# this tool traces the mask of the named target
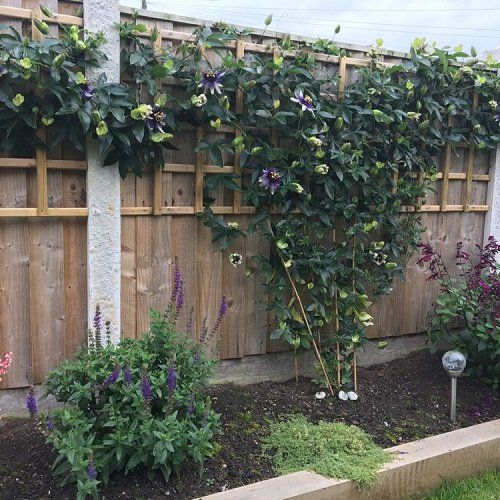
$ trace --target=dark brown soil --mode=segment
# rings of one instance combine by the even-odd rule
[[[160,477],[150,482],[144,470],[130,475],[114,474],[107,486],[101,488],[102,499],[148,499],[163,498],[188,499],[269,478],[274,476],[270,458],[262,455],[260,442],[270,421],[291,413],[302,413],[312,420],[342,421],[359,426],[369,433],[379,445],[386,447],[490,420],[500,416],[500,400],[499,393],[473,380],[461,379],[458,385],[458,421],[454,426],[448,420],[449,382],[440,365],[440,359],[425,353],[419,353],[405,359],[360,370],[359,377],[360,400],[353,402],[343,402],[329,398],[317,401],[314,396],[318,388],[309,381],[278,383],[269,382],[242,387],[227,385],[212,387],[208,392],[212,396],[215,410],[220,412],[224,435],[219,438],[220,450],[216,457],[206,462],[203,477],[199,478],[197,466],[186,466],[180,477],[166,485]],[[13,500],[20,499],[75,498],[74,487],[59,488],[51,475],[50,466],[55,457],[38,429],[29,420],[9,420],[0,429],[0,499]]]

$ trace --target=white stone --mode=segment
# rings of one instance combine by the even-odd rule
[[[326,397],[326,393],[322,391],[315,393],[315,398],[318,399],[324,399]]]
[[[344,400],[342,401],[346,401],[348,400],[348,396],[346,392],[344,391],[339,391],[338,395],[339,399]]]
[[[88,320],[91,327],[96,305],[100,306],[103,321],[110,321],[112,342],[117,343],[120,338],[121,239],[120,192],[120,178],[117,166],[103,167],[103,159],[98,151],[97,142],[89,136],[87,140],[87,159],[88,163],[87,180],[87,201],[89,209],[87,239],[88,297]],[[108,42],[100,48],[109,58],[98,68],[88,68],[85,75],[92,83],[104,72],[107,76],[108,82],[118,82],[120,78],[120,43],[119,34],[115,24],[120,21],[119,0],[84,0],[84,27],[92,32],[102,31]]]
[[[347,395],[349,399],[350,400],[354,401],[358,399],[358,397],[357,393],[353,391],[349,391],[347,394]]]

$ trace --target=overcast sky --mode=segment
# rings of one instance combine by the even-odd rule
[[[305,0],[301,2],[289,0],[147,0],[148,9],[216,21],[221,20],[234,24],[262,28],[264,18],[269,14],[273,13],[273,21],[268,29],[325,38],[331,37],[337,24],[341,24],[341,32],[335,38],[339,41],[368,45],[373,44],[376,38],[383,38],[385,48],[406,51],[415,37],[425,37],[430,41],[437,41],[439,46],[464,44],[464,49],[475,46],[479,54],[500,46],[500,0],[381,0]],[[142,0],[120,0],[123,5],[140,7]]]

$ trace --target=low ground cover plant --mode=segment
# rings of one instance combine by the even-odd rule
[[[46,392],[65,404],[45,416],[47,439],[58,454],[53,466],[54,475],[61,477],[63,483],[77,483],[79,499],[91,495],[96,497],[98,484],[106,481],[115,470],[128,472],[140,466],[146,466],[149,473],[159,470],[167,481],[171,474],[179,472],[184,462],[189,459],[202,467],[205,459],[214,453],[213,439],[219,428],[219,416],[211,409],[211,401],[203,395],[202,389],[206,385],[213,363],[204,357],[202,346],[176,332],[176,320],[184,301],[184,293],[179,271],[176,267],[174,290],[166,312],[151,311],[150,332],[140,340],[124,339],[116,346],[105,340],[109,325],[103,328],[99,309],[96,313],[89,348],[82,348],[74,361],[67,361],[48,375]],[[226,303],[223,299],[216,324],[210,332],[205,325],[202,338],[214,336],[226,309]],[[32,391],[27,397],[26,404],[31,416],[37,415],[35,396]]]
[[[341,423],[321,421],[317,424],[310,423],[303,415],[294,415],[283,421],[271,423],[269,435],[264,440],[264,451],[272,451],[274,455],[274,465],[276,472],[282,475],[303,470],[310,470],[328,477],[343,479],[351,479],[363,486],[372,484],[376,480],[377,472],[383,465],[391,460],[391,455],[375,444],[370,436],[356,426]]]
[[[440,287],[440,293],[436,300],[428,334],[432,344],[431,350],[435,353],[439,344],[444,341],[467,355],[467,363],[466,374],[478,378],[497,388],[500,383],[500,266],[496,260],[500,250],[500,244],[491,236],[483,247],[477,245],[476,257],[462,250],[462,243],[458,243],[455,262],[459,272],[457,277],[449,270],[441,255],[429,244],[421,244],[422,253],[418,263],[428,266],[430,273],[428,280],[437,280]]]

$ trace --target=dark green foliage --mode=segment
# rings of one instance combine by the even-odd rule
[[[101,482],[106,483],[113,472],[122,470],[126,472],[145,465],[149,471],[160,471],[167,481],[173,471],[178,474],[185,460],[190,459],[202,467],[205,459],[214,453],[213,437],[218,431],[218,416],[211,408],[210,400],[202,395],[202,389],[207,382],[212,364],[202,355],[201,346],[175,333],[173,320],[153,310],[150,331],[142,340],[123,339],[117,347],[109,344],[102,348],[98,343],[79,351],[75,360],[66,362],[48,375],[47,392],[65,405],[52,411],[50,419],[52,430],[48,430],[47,439],[59,454],[54,464],[54,474],[61,476],[63,483],[77,482],[80,499],[90,495],[97,496],[97,485]],[[96,469],[97,479],[88,476],[91,465]]]

